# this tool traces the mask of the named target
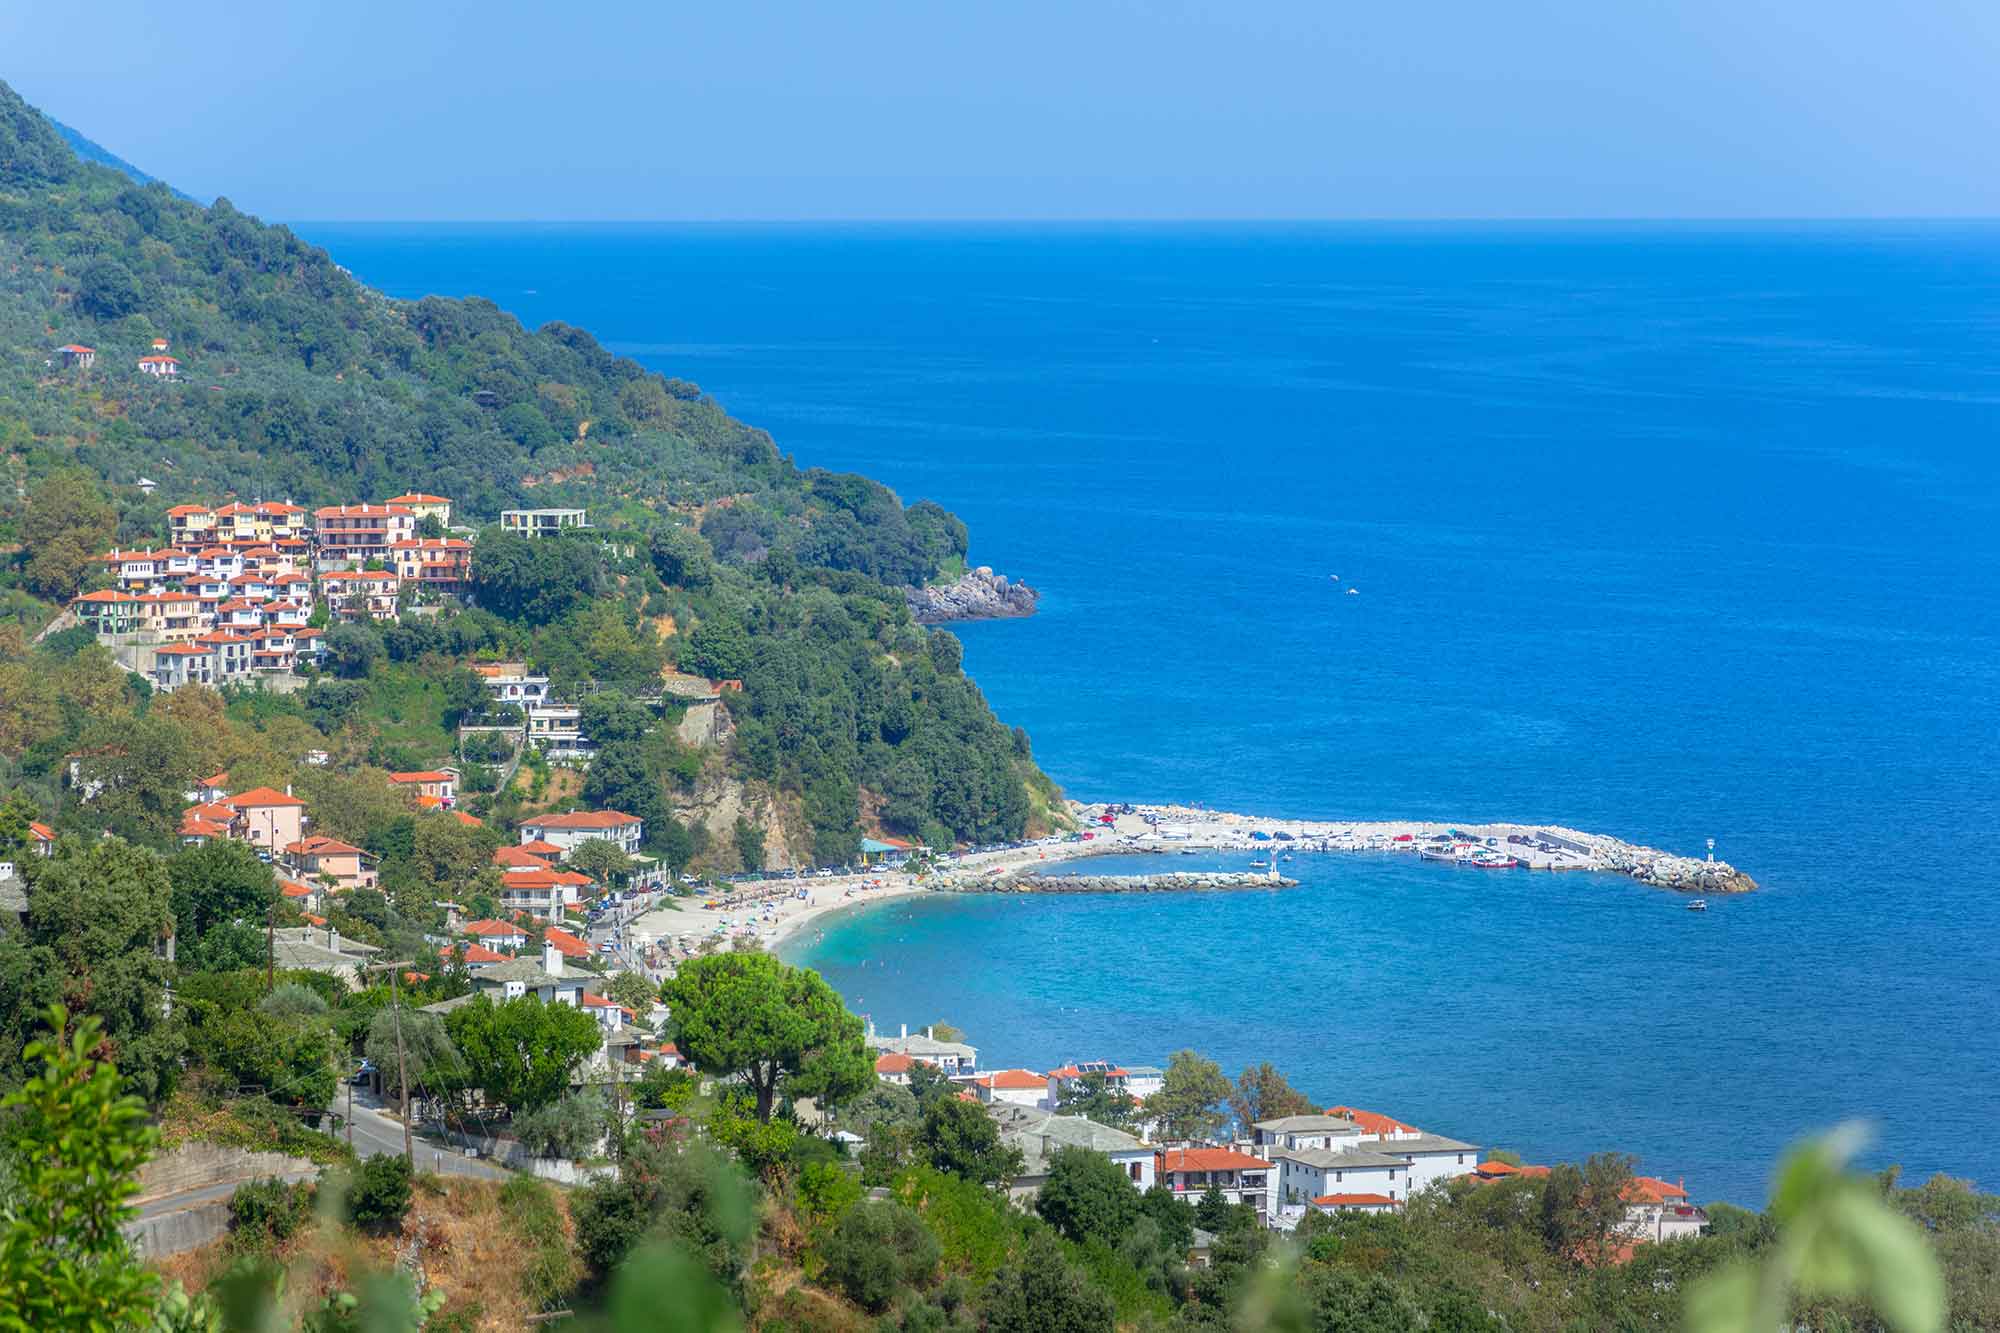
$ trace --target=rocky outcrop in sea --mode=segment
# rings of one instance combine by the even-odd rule
[[[1726,862],[1680,856],[1604,838],[1599,840],[1597,851],[1605,870],[1623,874],[1648,885],[1701,895],[1718,895],[1750,892],[1757,887],[1755,879]]]
[[[914,617],[921,624],[1029,616],[1034,613],[1039,596],[1038,592],[1024,583],[1015,582],[982,565],[949,583],[903,590]]]

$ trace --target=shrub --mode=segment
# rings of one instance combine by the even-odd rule
[[[898,1290],[923,1288],[934,1277],[941,1257],[941,1246],[915,1211],[896,1203],[862,1202],[847,1209],[821,1246],[828,1279],[854,1302],[877,1314],[888,1308]]]
[[[277,1177],[247,1182],[236,1189],[230,1200],[230,1230],[233,1238],[245,1245],[262,1246],[287,1240],[305,1226],[311,1218],[314,1190],[308,1182],[289,1183]]]
[[[538,1110],[516,1117],[513,1124],[514,1134],[525,1149],[538,1157],[578,1159],[593,1155],[602,1145],[608,1126],[608,1111],[602,1096],[594,1091],[571,1092]]]
[[[402,1156],[388,1155],[368,1158],[354,1174],[347,1197],[348,1219],[359,1227],[385,1231],[399,1227],[412,1202],[411,1172],[408,1164]]]
[[[509,1180],[500,1191],[499,1202],[508,1227],[521,1242],[526,1254],[517,1264],[524,1294],[537,1309],[546,1309],[571,1291],[581,1274],[571,1250],[554,1190],[543,1182],[528,1176],[517,1176]]]

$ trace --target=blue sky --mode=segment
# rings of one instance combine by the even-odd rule
[[[98,3],[0,5],[0,76],[59,119],[185,189],[280,219],[1140,218],[2000,216],[2000,7],[1987,0],[1393,0],[1364,5],[1330,0],[1152,3],[1130,0],[754,0],[585,4],[353,0],[344,4]]]

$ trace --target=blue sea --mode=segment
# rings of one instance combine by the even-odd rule
[[[967,663],[1002,716],[1031,730],[1040,763],[1079,798],[1193,801],[1271,815],[1551,820],[1695,854],[1708,838],[1764,888],[1695,916],[1676,897],[1615,878],[1466,872],[1392,857],[1299,857],[1297,891],[1219,896],[917,900],[848,916],[804,954],[882,1027],[950,1019],[994,1067],[1094,1057],[1157,1064],[1190,1045],[1236,1068],[1268,1058],[1319,1099],[1362,1105],[1545,1162],[1616,1147],[1703,1197],[1761,1203],[1774,1156],[1797,1136],[1856,1115],[1876,1124],[1872,1163],[1971,1176],[2000,1190],[2000,570],[2000,226],[1756,226],[313,226],[300,230],[392,295],[486,293],[531,323],[562,318],[656,368],[696,380],[806,463],[863,471],[968,519],[975,557],[1044,591],[1033,620],[962,626]]]

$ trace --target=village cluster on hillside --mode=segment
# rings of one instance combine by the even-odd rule
[[[90,628],[124,665],[164,692],[192,684],[218,686],[261,679],[281,684],[324,662],[328,624],[395,621],[407,611],[464,595],[470,578],[473,546],[470,528],[451,529],[452,500],[414,490],[377,503],[342,503],[311,510],[280,501],[231,502],[215,507],[184,503],[168,510],[165,546],[111,549],[97,557],[110,585],[80,594],[47,633],[78,624]],[[496,681],[495,700],[550,710],[530,720],[537,739],[557,748],[577,746],[576,712],[546,698],[546,680],[532,700],[523,699],[518,679],[511,694]],[[532,538],[589,526],[584,509],[505,510],[501,530]]]
[[[1393,1117],[1347,1105],[1256,1121],[1228,1139],[1202,1142],[1156,1141],[1157,1124],[1145,1119],[1144,1102],[1165,1087],[1165,1072],[1157,1067],[1075,1060],[1044,1072],[1016,1068],[981,1073],[975,1046],[923,1032],[868,1033],[879,1081],[907,1086],[919,1065],[959,1085],[958,1097],[983,1104],[996,1121],[1003,1141],[1021,1151],[1025,1165],[1009,1191],[1025,1203],[1046,1179],[1050,1159],[1064,1146],[1104,1154],[1143,1191],[1161,1183],[1190,1205],[1213,1189],[1226,1203],[1248,1205],[1272,1230],[1293,1231],[1308,1211],[1397,1213],[1415,1195],[1435,1183],[1459,1177],[1487,1180],[1548,1175],[1549,1167],[1480,1159],[1480,1146],[1423,1130]],[[1709,1219],[1680,1183],[1637,1175],[1625,1189],[1625,1243],[1662,1242],[1700,1234]],[[1136,1134],[1058,1110],[1087,1087],[1131,1108]]]

